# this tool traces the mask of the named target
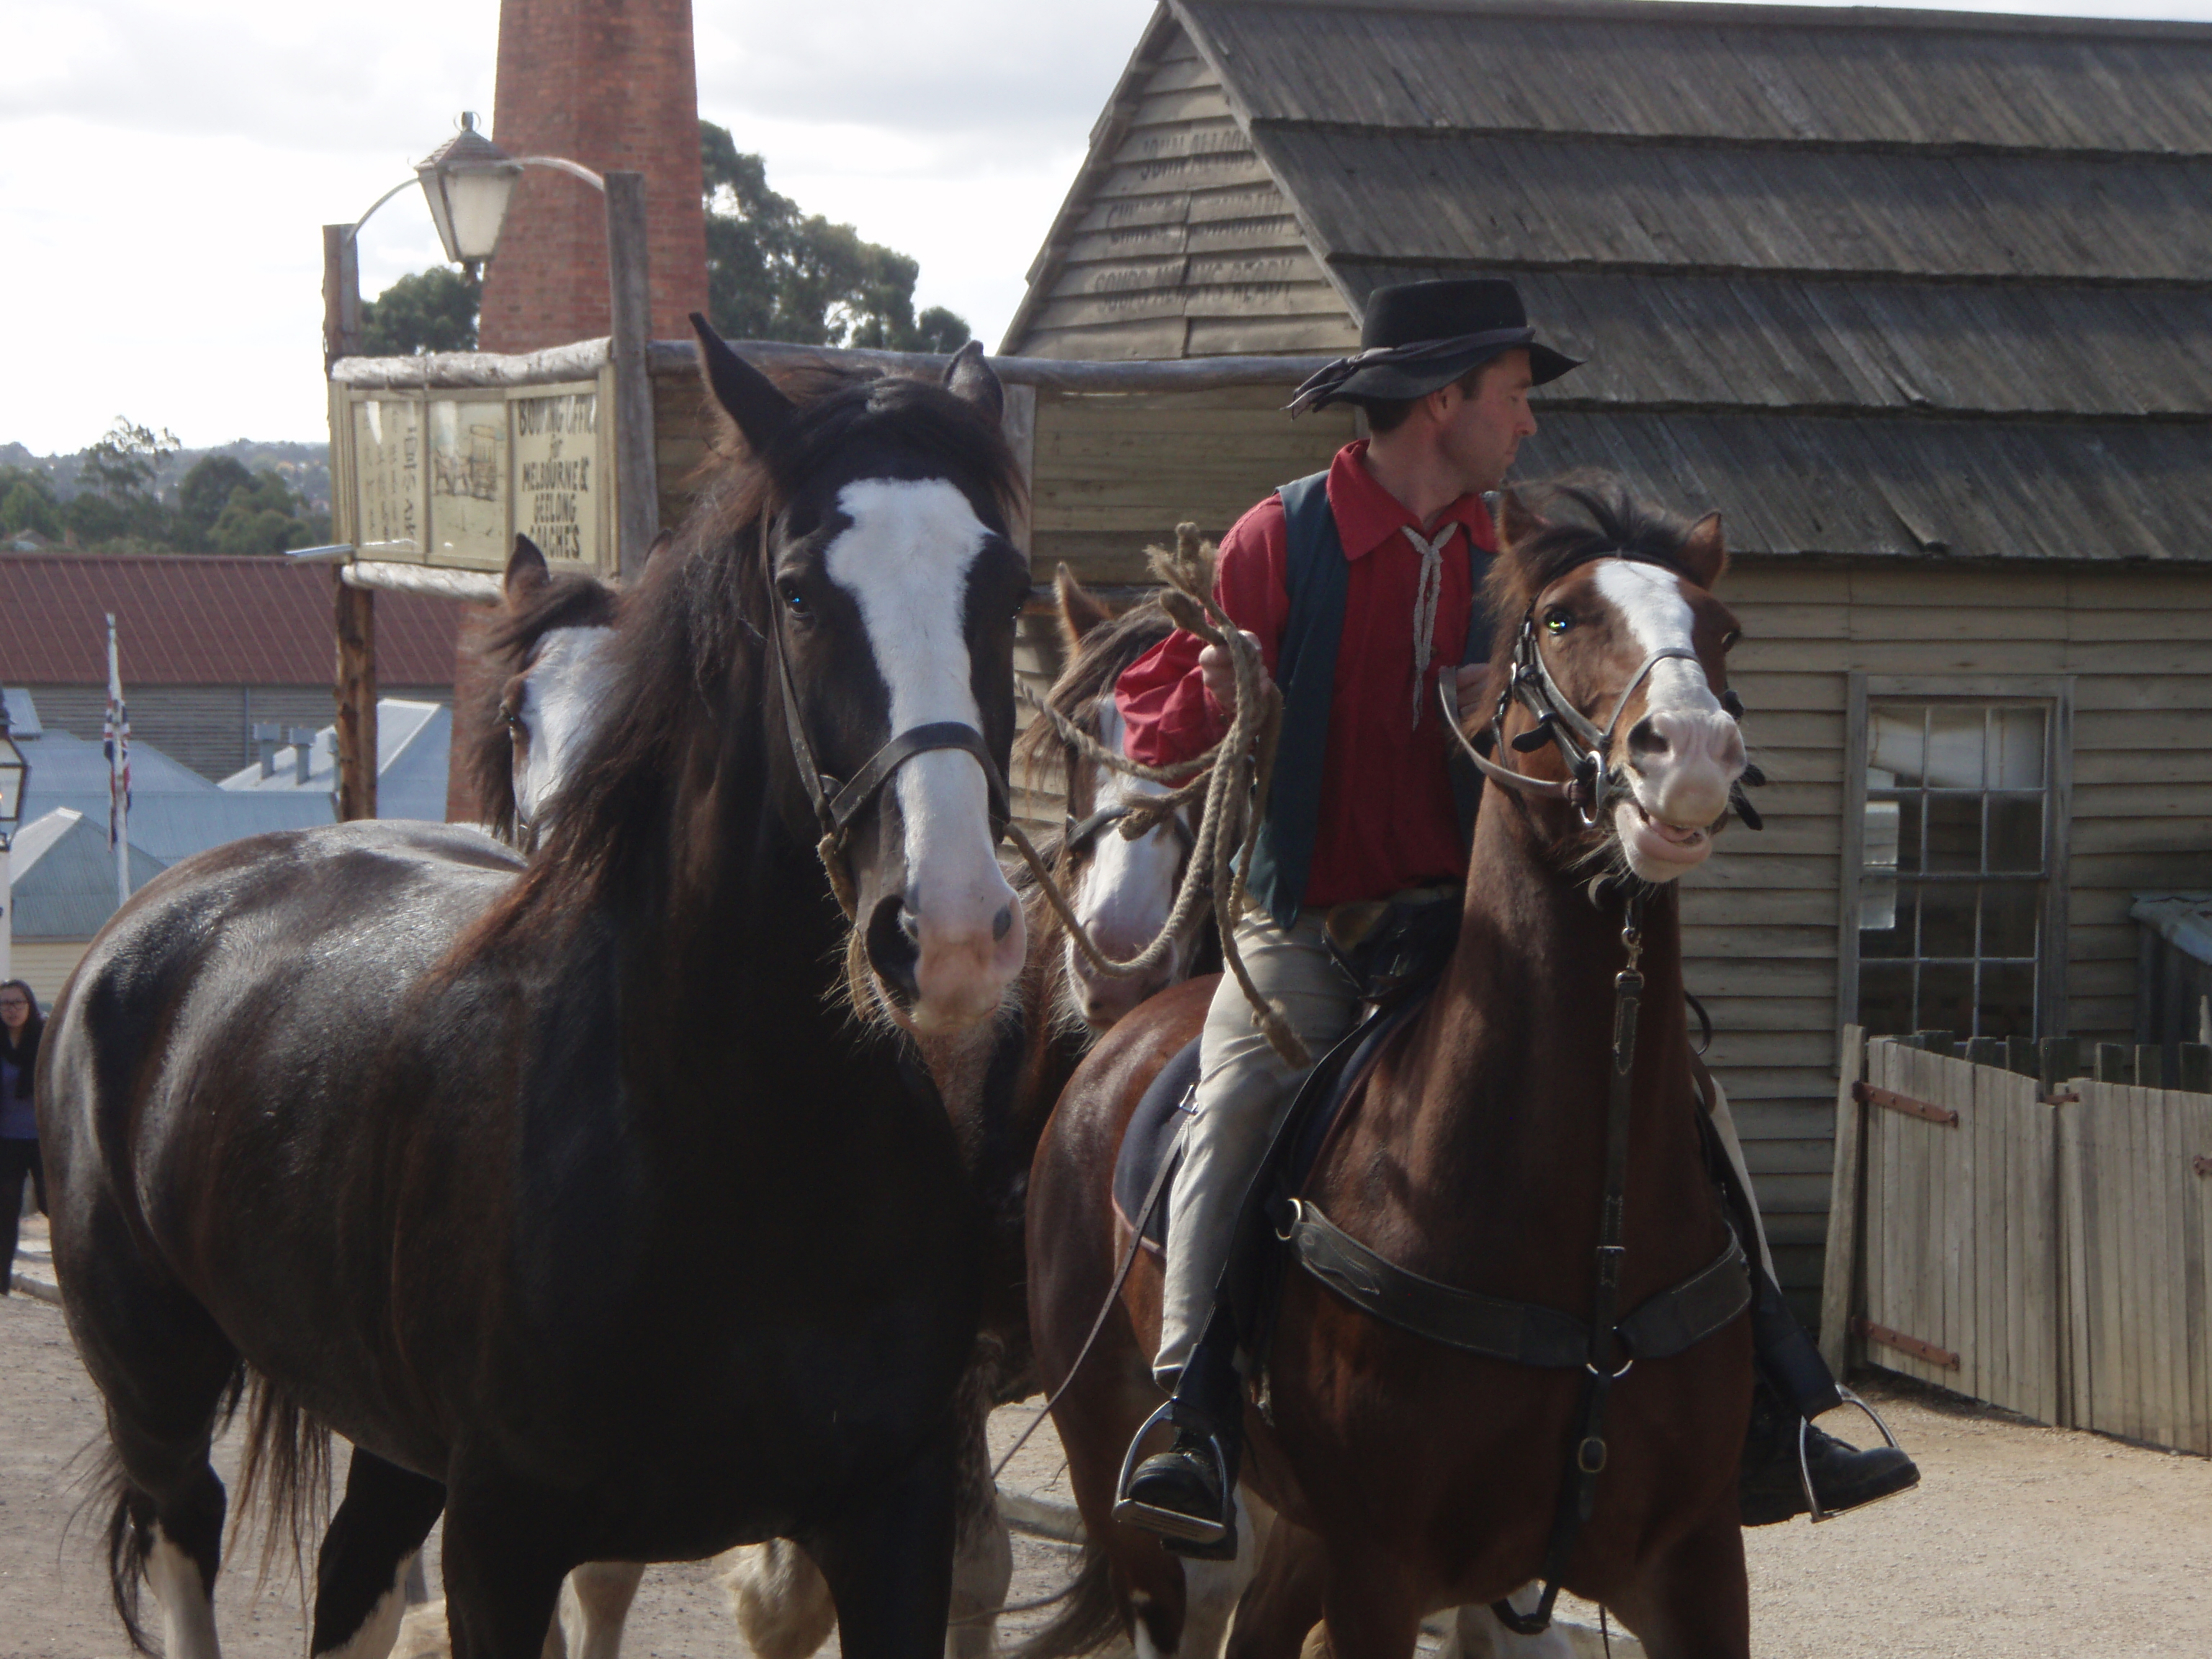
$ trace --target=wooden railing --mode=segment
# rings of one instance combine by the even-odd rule
[[[1954,1045],[1945,1033],[1864,1042],[1855,1026],[1845,1029],[1821,1342],[1833,1366],[1859,1358],[2037,1419],[2212,1455],[2212,1093],[2116,1081],[2114,1073],[2204,1079],[2212,1050],[2188,1044],[2160,1062],[2113,1044],[2099,1045],[2087,1077],[2073,1043]]]

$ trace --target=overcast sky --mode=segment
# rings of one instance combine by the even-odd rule
[[[319,355],[319,225],[353,219],[449,133],[459,109],[492,115],[498,0],[386,0],[357,7],[276,0],[0,0],[0,438],[44,453],[80,449],[119,414],[176,432],[188,445],[325,436]],[[801,204],[920,258],[918,303],[951,306],[995,348],[1095,120],[1152,6],[1146,0],[695,0],[701,113],[766,157],[771,185]],[[380,213],[362,236],[364,295],[441,257],[420,194],[410,190]],[[2014,1],[1976,9],[2212,20],[2212,0]]]

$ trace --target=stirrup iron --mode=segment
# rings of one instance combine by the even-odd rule
[[[1231,1535],[1235,1494],[1228,1480],[1228,1463],[1218,1436],[1210,1431],[1204,1436],[1214,1455],[1216,1472],[1222,1479],[1224,1514],[1212,1522],[1132,1500],[1129,1491],[1145,1441],[1163,1423],[1171,1424],[1180,1431],[1184,1425],[1174,1423],[1175,1403],[1171,1399],[1156,1410],[1133,1436],[1117,1479],[1112,1518],[1117,1523],[1131,1525],[1152,1534],[1195,1545],[1212,1545]]]
[[[1812,1419],[1801,1416],[1797,1439],[1798,1463],[1802,1486],[1808,1504],[1809,1520],[1815,1524],[1835,1518],[1838,1513],[1823,1510],[1810,1477],[1807,1448]],[[1839,1381],[1835,1385],[1841,1404],[1856,1407],[1871,1420],[1891,1449],[1902,1450],[1899,1443],[1885,1422],[1868,1402]],[[1867,1507],[1863,1504],[1853,1507]]]

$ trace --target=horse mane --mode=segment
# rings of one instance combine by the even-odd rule
[[[1099,698],[1110,696],[1122,672],[1172,633],[1176,626],[1156,595],[1148,595],[1120,616],[1091,629],[1046,695],[1046,706],[1074,725],[1088,728]],[[1055,769],[1063,781],[1072,777],[1073,754],[1050,720],[1040,718],[1032,721],[1016,741],[1015,757],[1030,787],[1037,788],[1040,775],[1049,780]]]
[[[1697,579],[1684,555],[1692,521],[1633,495],[1624,478],[1608,472],[1589,471],[1521,487],[1509,493],[1504,519],[1510,540],[1492,565],[1485,583],[1485,602],[1498,622],[1497,649],[1510,653],[1519,619],[1545,589],[1581,565],[1601,557],[1620,556],[1659,566],[1694,582]]]
[[[935,383],[862,371],[821,370],[779,379],[795,406],[792,416],[761,453],[750,453],[719,409],[723,434],[696,474],[702,490],[671,546],[623,602],[623,624],[609,644],[609,708],[564,789],[548,842],[489,926],[499,927],[545,900],[576,916],[619,887],[633,891],[665,881],[672,857],[667,829],[679,789],[696,770],[696,737],[724,718],[754,719],[765,706],[762,628],[771,623],[761,555],[762,533],[812,477],[854,445],[874,441],[1012,514],[1025,499],[1021,472],[995,419]]]
[[[621,592],[593,576],[575,571],[550,575],[520,606],[505,609],[485,635],[482,650],[487,661],[499,664],[497,674],[489,677],[465,729],[474,734],[463,757],[464,772],[488,824],[501,839],[513,842],[517,830],[513,781],[513,746],[501,718],[506,684],[544,635],[565,628],[611,628],[621,614]]]

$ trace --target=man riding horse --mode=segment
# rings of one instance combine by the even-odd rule
[[[1330,949],[1331,925],[1390,901],[1408,908],[1449,896],[1464,878],[1474,792],[1454,785],[1437,681],[1449,673],[1462,717],[1483,702],[1491,623],[1480,610],[1482,574],[1498,544],[1483,494],[1500,488],[1521,441],[1536,430],[1526,394],[1580,365],[1536,340],[1514,285],[1497,278],[1416,282],[1377,289],[1366,308],[1360,349],[1301,387],[1291,413],[1342,401],[1364,410],[1370,436],[1342,447],[1327,471],[1285,485],[1248,511],[1220,544],[1217,598],[1285,689],[1283,734],[1249,884],[1259,903],[1238,927],[1238,945],[1256,985],[1316,1056],[1352,1029],[1363,996]],[[1223,979],[1204,1025],[1195,1105],[1169,1210],[1163,1321],[1154,1376],[1174,1395],[1175,1443],[1137,1467],[1116,1513],[1189,1555],[1234,1553],[1232,1488],[1241,1407],[1234,1321],[1218,1293],[1247,1192],[1305,1074],[1273,1050],[1234,978]],[[1828,1515],[1901,1491],[1918,1480],[1910,1459],[1889,1446],[1861,1451],[1810,1426],[1808,1419],[1842,1401],[1835,1382],[1775,1286],[1762,1237],[1753,1309],[1760,1384],[1741,1480],[1744,1524],[1769,1524],[1808,1511],[1806,1485]],[[1228,653],[1179,630],[1122,674],[1117,695],[1131,757],[1158,767],[1186,762],[1222,737],[1235,684]],[[1745,1167],[1723,1101],[1714,1121],[1739,1177]]]

